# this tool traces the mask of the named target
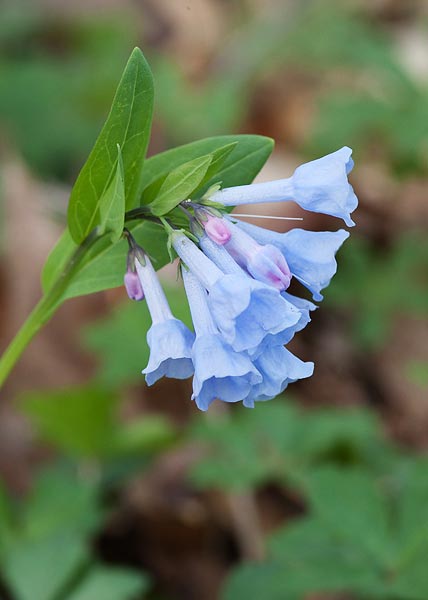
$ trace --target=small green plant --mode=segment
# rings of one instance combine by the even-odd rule
[[[268,600],[303,600],[309,593],[332,592],[350,593],[357,600],[425,600],[428,596],[428,580],[426,568],[426,558],[428,550],[428,463],[426,458],[403,459],[395,463],[393,469],[379,476],[358,468],[345,470],[331,466],[311,470],[306,474],[305,495],[308,505],[308,514],[302,518],[287,524],[270,536],[268,543],[268,559],[262,564],[246,564],[236,569],[226,584],[222,598],[228,600],[244,597],[250,600],[262,597]]]
[[[300,409],[293,402],[281,402],[277,399],[276,403],[258,407],[251,411],[242,411],[232,416],[224,415],[208,421],[198,420],[191,431],[191,439],[199,441],[206,449],[204,457],[193,468],[190,474],[193,483],[201,488],[216,487],[233,491],[248,489],[270,482],[301,487],[305,479],[306,473],[318,465],[326,462],[339,465],[362,466],[375,470],[391,460],[394,454],[393,450],[380,434],[378,421],[371,412],[361,409],[322,409],[307,411]]]
[[[100,503],[98,483],[89,475],[77,474],[70,469],[58,466],[40,473],[28,498],[18,503],[0,489],[0,577],[13,600],[128,600],[147,591],[149,584],[147,576],[129,569],[105,564],[96,558],[91,547],[91,541],[105,516],[105,511]]]

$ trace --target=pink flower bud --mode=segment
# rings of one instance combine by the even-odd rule
[[[140,301],[144,298],[144,292],[139,278],[137,273],[129,270],[126,273],[124,277],[124,284],[129,298],[133,300]]]
[[[231,233],[225,220],[225,219],[210,215],[208,215],[207,221],[203,223],[206,233],[211,240],[220,245],[224,245],[229,241],[231,237]]]

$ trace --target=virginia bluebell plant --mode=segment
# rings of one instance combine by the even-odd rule
[[[164,218],[160,220],[168,231],[169,243],[181,261],[181,269],[194,327],[194,334],[172,314],[149,258],[128,232],[129,249],[125,284],[129,297],[136,300],[146,299],[153,323],[147,335],[150,352],[149,364],[143,371],[149,386],[163,376],[183,379],[193,375],[193,399],[200,410],[206,410],[215,399],[227,402],[242,402],[245,407],[254,407],[255,402],[272,399],[285,390],[289,383],[312,376],[314,363],[301,361],[286,348],[287,343],[310,322],[310,312],[318,308],[313,302],[286,292],[294,278],[309,290],[316,301],[322,300],[321,291],[328,286],[338,267],[334,255],[350,234],[343,229],[333,232],[314,232],[296,228],[283,234],[249,224],[229,214],[227,208],[242,204],[278,201],[293,201],[306,210],[342,218],[348,226],[354,225],[350,215],[357,206],[357,199],[347,177],[353,166],[350,149],[346,147],[322,158],[298,167],[291,178],[276,181],[225,188],[214,187],[200,199],[184,200],[180,205],[189,223],[184,229],[175,227]]]
[[[129,298],[147,302],[152,322],[146,338],[151,351],[148,364],[143,371],[149,386],[163,376],[182,379],[193,376],[193,399],[199,408],[206,411],[215,398],[227,402],[241,402],[249,408],[282,392],[291,382],[311,376],[314,364],[297,359],[285,346],[310,322],[310,313],[317,308],[311,300],[288,293],[293,279],[307,288],[316,302],[322,300],[322,293],[336,271],[335,253],[349,234],[344,230],[333,232],[312,232],[297,228],[282,234],[246,223],[230,213],[231,207],[251,203],[294,201],[305,210],[333,215],[352,227],[351,215],[358,203],[347,177],[353,166],[349,147],[298,167],[291,177],[266,183],[251,184],[273,150],[273,140],[259,135],[230,135],[205,138],[146,158],[153,112],[154,84],[151,70],[138,47],[131,54],[120,81],[108,117],[71,191],[66,229],[47,259],[42,275],[42,297],[0,358],[0,387],[32,338],[66,299],[115,287],[124,282]],[[194,333],[173,315],[155,271],[168,262],[168,249],[171,259],[179,258],[194,325]],[[125,237],[129,243],[125,276],[122,262],[126,251]]]

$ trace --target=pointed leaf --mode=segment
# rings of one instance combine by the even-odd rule
[[[227,158],[236,147],[238,143],[236,141],[221,147],[213,152],[212,153],[212,158],[211,162],[203,179],[200,184],[200,186],[204,186],[206,182],[207,182],[216,177],[220,170],[224,164]]]
[[[187,199],[190,195],[200,184],[203,179],[212,160],[212,155],[206,155],[185,163],[170,172],[164,181],[155,200],[150,204],[150,208],[153,214],[157,216],[161,216],[169,212],[173,209],[182,201]]]
[[[110,113],[90,155],[79,175],[71,194],[68,215],[68,222],[71,235],[75,242],[80,243],[101,220],[100,213],[100,202],[117,168],[117,143],[121,146],[123,157],[126,205],[127,210],[135,205],[140,192],[142,169],[150,132],[153,107],[153,84],[151,71],[141,52],[137,47],[132,53],[119,84]]]
[[[168,150],[147,159],[144,164],[143,170],[144,188],[142,196],[142,203],[147,204],[151,199],[146,200],[145,190],[163,175],[167,175],[171,170],[189,161],[207,154],[211,154],[229,144],[237,142],[236,146],[229,154],[221,167],[210,180],[206,181],[203,186],[198,192],[202,195],[212,184],[221,180],[223,187],[248,184],[253,180],[265,163],[273,150],[273,139],[256,135],[231,135],[213,137],[204,139]]]
[[[148,590],[149,584],[148,578],[139,572],[121,568],[97,566],[90,571],[88,575],[72,594],[66,600],[128,600],[139,597]]]
[[[389,533],[388,522],[389,515],[386,500],[381,494],[377,481],[367,473],[359,469],[345,471],[331,467],[325,467],[317,470],[308,475],[307,487],[310,503],[315,514],[330,527],[333,532],[368,552],[375,559],[387,563],[393,550]]]
[[[118,241],[123,233],[125,210],[125,189],[124,182],[123,161],[120,147],[118,144],[118,155],[117,166],[115,175],[106,191],[103,195],[100,201],[100,216],[101,220],[100,227],[100,233],[111,232],[110,238],[112,242]]]
[[[21,401],[23,409],[33,423],[36,429],[43,438],[70,455],[75,456],[101,456],[108,450],[115,427],[115,407],[118,399],[114,394],[94,388],[79,388],[40,394],[36,392],[26,394]]]
[[[195,192],[200,190],[202,186],[205,188],[205,183],[213,178],[220,170],[229,155],[239,143],[236,141],[220,147],[212,152],[212,160],[202,180],[197,188],[192,192],[191,197],[194,197]],[[168,176],[168,172],[166,172],[148,186],[144,191],[144,204],[149,204],[155,200],[165,180]]]

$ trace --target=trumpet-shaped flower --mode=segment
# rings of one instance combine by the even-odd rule
[[[234,351],[225,341],[217,329],[211,316],[207,301],[207,294],[196,276],[184,267],[182,270],[184,282],[196,334],[192,353],[195,370],[193,382],[193,397],[199,409],[206,411],[213,400],[218,399],[227,402],[237,402],[244,399],[250,394],[252,387],[261,381],[262,377],[246,354]]]
[[[261,382],[254,386],[248,396],[243,401],[244,407],[253,408],[256,401],[262,401],[269,400],[273,398],[284,391],[289,384],[297,380],[309,377],[313,374],[314,364],[311,362],[303,362],[282,346],[270,346],[256,359],[254,363],[263,378]]]
[[[147,385],[151,385],[164,376],[172,378],[184,379],[189,377],[193,374],[192,347],[194,336],[184,324],[173,316],[159,281],[148,257],[145,257],[144,265],[136,258],[135,265],[142,287],[145,291],[145,295],[152,321],[152,325],[147,334],[147,340],[150,350],[150,355],[148,365],[143,371],[146,376]]]
[[[225,341],[237,351],[249,350],[257,347],[267,335],[278,333],[298,322],[301,316],[299,310],[280,295],[279,291],[272,287],[251,279],[237,264],[223,247],[216,244],[205,235],[201,240],[202,253],[184,234],[174,233],[173,238],[174,248],[185,263],[209,293],[207,301],[214,320]]]
[[[276,232],[243,222],[238,222],[237,226],[262,244],[273,244],[282,252],[290,268],[292,275],[311,291],[316,301],[322,300],[321,290],[328,286],[337,269],[337,263],[335,259],[335,254],[350,234],[343,229],[335,232],[315,232],[298,229],[293,229],[285,233]]]
[[[355,225],[350,216],[357,206],[358,201],[352,187],[348,181],[348,174],[353,169],[352,150],[346,146],[339,150],[321,158],[299,166],[295,171],[292,177],[274,181],[227,188],[217,191],[211,196],[211,200],[226,206],[234,206],[242,204],[282,201],[294,201],[305,210],[331,215],[343,219],[348,226]]]

